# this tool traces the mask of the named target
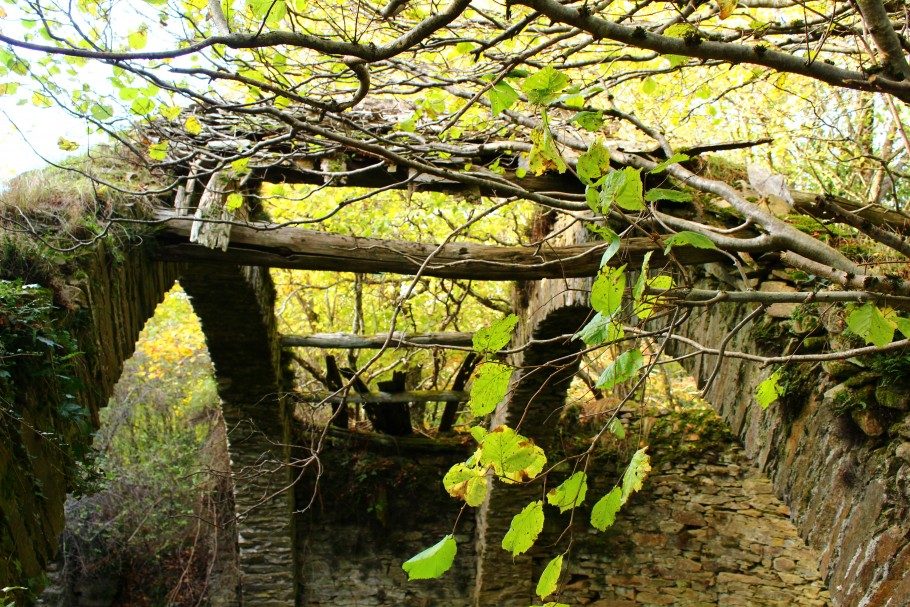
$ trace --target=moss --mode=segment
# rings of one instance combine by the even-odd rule
[[[902,353],[890,354],[886,353],[873,356],[868,359],[867,364],[869,368],[881,375],[881,385],[886,386],[906,386],[910,385],[910,354]]]
[[[0,194],[0,278],[20,278],[29,283],[37,283],[53,289],[57,305],[70,307],[62,289],[64,280],[78,271],[80,259],[99,240],[105,242],[115,257],[123,246],[148,233],[151,229],[140,224],[111,222],[117,218],[148,219],[152,217],[153,199],[144,192],[158,189],[169,180],[153,175],[136,164],[128,162],[128,155],[118,148],[97,148],[87,156],[69,161],[64,165],[28,172],[14,178]]]

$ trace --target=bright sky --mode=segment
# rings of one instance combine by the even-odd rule
[[[29,100],[31,85],[20,86],[18,95],[0,95],[0,186],[17,174],[47,165],[44,159],[55,163],[68,156],[84,154],[90,145],[101,143],[105,140],[103,135],[95,134],[90,136],[86,122],[73,116],[57,106],[45,108],[32,105]],[[143,23],[149,28],[149,36],[162,41],[162,46],[169,47],[168,41],[163,29],[156,25],[153,8],[128,1],[112,3],[112,29],[122,35],[135,30]],[[90,63],[79,68],[77,83],[87,83],[96,91],[112,89],[107,80],[111,73],[107,66]],[[14,5],[9,8],[9,16],[3,20],[4,34],[22,38],[24,32],[18,20],[23,16]],[[81,148],[68,152],[60,149],[57,144],[60,137],[78,143]],[[19,50],[20,57],[35,61],[41,54]],[[62,75],[63,80],[58,84],[68,89],[73,86],[73,81]]]
[[[4,160],[0,164],[0,182],[4,182],[22,172],[44,166],[43,156],[51,161],[58,161],[68,155],[86,151],[84,146],[88,141],[84,122],[71,116],[58,107],[38,108],[31,105],[16,105],[15,99],[8,97],[0,97],[0,156]],[[64,152],[58,148],[57,141],[60,136],[79,143],[84,147],[74,152]]]

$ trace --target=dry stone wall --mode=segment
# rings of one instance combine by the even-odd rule
[[[567,566],[567,584],[560,598],[569,604],[599,607],[626,607],[676,605],[773,606],[822,606],[831,604],[817,565],[818,554],[806,546],[789,517],[789,508],[774,495],[771,483],[750,462],[717,415],[706,406],[697,404],[654,411],[636,411],[623,417],[629,439],[609,439],[597,455],[591,469],[588,504],[577,515],[581,520]],[[612,488],[633,450],[645,442],[650,448],[653,468],[641,492],[635,495],[620,513],[615,524],[603,534],[586,525],[593,502]],[[545,564],[545,556],[533,557],[537,576]],[[550,524],[547,537],[555,540],[562,527]]]
[[[4,416],[2,423],[8,424],[7,433],[13,439],[0,446],[4,491],[0,491],[0,586],[16,586],[29,581],[36,584],[58,547],[57,542],[64,525],[64,507],[71,465],[54,443],[55,431],[54,413],[57,403],[50,400],[60,396],[46,392],[46,382],[33,377],[15,388],[16,400],[9,406],[19,417]],[[101,244],[78,259],[79,272],[66,287],[66,296],[73,309],[60,313],[59,323],[73,333],[81,353],[74,368],[80,387],[76,402],[87,409],[92,423],[97,426],[98,416],[122,370],[124,360],[131,355],[139,332],[181,270],[177,265],[151,263],[144,255],[122,256]]]
[[[295,517],[298,587],[297,605],[301,607],[428,607],[435,606],[460,607],[467,606],[473,582],[475,558],[473,549],[474,521],[469,511],[459,517],[460,504],[448,496],[442,488],[441,479],[450,466],[470,455],[467,445],[443,450],[420,450],[421,439],[398,439],[397,447],[378,446],[354,435],[330,441],[320,454],[320,476],[317,481],[313,468],[295,489],[298,513]],[[454,527],[456,520],[455,537],[459,550],[453,567],[442,579],[409,582],[400,565],[407,559],[437,542]],[[295,444],[310,444],[313,435],[300,433]]]
[[[801,535],[820,553],[819,567],[836,605],[873,607],[910,605],[910,402],[906,399],[910,389],[910,359],[899,355],[864,361],[865,367],[839,361],[785,369],[786,395],[764,412],[753,402],[754,387],[772,371],[753,363],[727,358],[706,395],[743,444],[748,458],[771,477],[776,494],[786,501]],[[833,306],[776,306],[770,306],[764,319],[732,337],[728,350],[762,354],[771,350],[810,353],[828,344],[838,348],[856,344],[845,331],[842,310]],[[692,317],[683,331],[701,343],[717,343],[749,310],[743,305],[721,304]],[[702,385],[710,375],[716,362],[714,356],[700,356],[684,362]],[[716,277],[722,274],[706,267],[698,285],[705,288],[730,288]],[[785,274],[777,272],[758,289],[793,290]],[[676,354],[686,350],[675,346]]]
[[[267,271],[255,268],[186,266],[153,261],[141,245],[113,252],[103,242],[79,259],[78,271],[67,279],[65,296],[74,307],[63,320],[74,335],[82,352],[76,369],[82,388],[77,401],[88,409],[94,427],[99,424],[98,412],[106,403],[122,371],[124,361],[131,356],[140,331],[173,283],[180,278],[201,320],[216,373],[229,440],[234,484],[220,489],[227,509],[234,510],[230,487],[235,487],[238,525],[218,534],[222,541],[216,570],[218,587],[213,604],[228,606],[241,604],[236,566],[238,538],[246,604],[266,607],[293,604],[293,561],[290,520],[289,474],[285,462],[286,428],[280,396],[279,348],[273,313],[274,291]],[[0,541],[3,545],[0,567],[0,585],[15,585],[40,578],[57,550],[57,542],[64,525],[63,506],[66,496],[67,465],[42,437],[49,422],[39,384],[22,385],[15,407],[23,416],[15,431],[20,440],[14,447],[26,454],[13,466],[5,448],[0,448],[0,460],[15,478],[15,490],[0,495]]]

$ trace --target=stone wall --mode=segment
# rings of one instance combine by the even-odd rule
[[[15,391],[15,402],[9,404],[19,417],[4,416],[2,423],[7,426],[5,434],[14,438],[0,446],[0,462],[4,471],[5,491],[0,492],[0,587],[32,584],[37,586],[45,568],[56,552],[58,539],[64,525],[63,508],[73,467],[53,441],[58,440],[55,413],[60,395],[47,393],[48,383],[37,378],[25,378]],[[75,400],[89,412],[91,423],[97,427],[99,410],[105,404],[127,358],[132,354],[139,332],[177,276],[180,268],[172,264],[151,263],[144,255],[121,256],[101,243],[78,259],[78,271],[66,287],[73,310],[60,312],[60,324],[72,333],[82,354],[76,362],[75,371],[81,388]]]
[[[753,363],[727,358],[706,395],[743,444],[748,458],[771,477],[776,494],[786,501],[801,535],[820,553],[819,567],[829,586],[835,605],[891,606],[906,605],[910,592],[910,422],[906,369],[889,374],[846,363],[826,363],[787,370],[788,394],[764,412],[752,399],[756,385],[772,371]],[[840,348],[857,344],[844,334],[843,315],[836,306],[820,306],[807,309],[778,305],[769,307],[766,316],[733,337],[727,349],[751,353],[789,352],[810,353],[828,344]],[[684,328],[684,334],[702,343],[716,343],[751,309],[741,305],[721,304],[694,315]],[[714,356],[699,356],[684,363],[702,385],[710,375],[716,361]],[[758,288],[768,290],[794,290],[783,272],[778,272]],[[707,268],[697,285],[703,288],[731,288]],[[687,350],[674,346],[676,354]]]
[[[273,309],[274,289],[267,269],[197,264],[180,279],[201,322],[215,370],[229,442],[236,508],[243,605],[261,607],[285,607],[294,603],[294,577],[291,520],[291,472],[287,464],[287,431],[281,382],[280,349]]]
[[[227,529],[219,533],[218,591],[213,594],[214,605],[237,605],[239,601],[236,559],[238,531],[247,605],[290,605],[293,600],[293,558],[291,546],[289,475],[286,465],[286,428],[280,396],[279,348],[273,313],[274,291],[267,271],[254,268],[189,266],[152,261],[142,245],[115,252],[102,243],[80,257],[64,288],[74,309],[60,317],[74,335],[82,353],[76,366],[82,388],[77,401],[89,410],[92,425],[98,427],[99,415],[122,371],[124,361],[132,355],[139,332],[172,285],[179,277],[200,318],[216,373],[230,445],[233,479],[227,476],[225,487],[219,487],[223,508],[235,511],[230,487],[235,484],[238,527],[226,520]],[[58,547],[57,543],[64,524],[63,510],[70,467],[42,436],[53,428],[40,383],[24,383],[13,406],[23,415],[14,431],[21,439],[12,449],[24,452],[13,467],[8,445],[0,446],[0,459],[17,479],[11,483],[16,489],[0,493],[0,586],[39,580]]]
[[[466,606],[473,584],[475,557],[473,548],[474,522],[470,509],[459,516],[460,504],[448,496],[442,488],[441,479],[450,466],[467,458],[470,453],[468,445],[428,445],[427,439],[401,438],[393,445],[379,445],[365,437],[341,433],[326,444],[319,456],[321,465],[308,468],[305,479],[296,486],[296,548],[298,552],[298,586],[297,606],[302,607],[427,607],[439,605],[450,607]],[[409,582],[401,566],[403,562],[442,539],[452,528],[459,548],[453,568],[441,579]],[[294,441],[298,444],[309,444],[315,436],[301,432]]]
[[[633,413],[622,416],[628,432],[625,440],[608,439],[594,459],[587,503],[576,516],[581,520],[568,561],[566,586],[559,599],[570,604],[597,607],[624,607],[674,605],[773,606],[829,606],[829,598],[817,566],[818,554],[806,546],[789,517],[789,508],[774,496],[771,482],[752,465],[718,416],[704,405],[642,411],[633,406]],[[642,490],[626,504],[612,527],[602,534],[587,525],[591,506],[621,477],[626,461],[639,444],[648,444],[653,466]],[[555,540],[567,517],[554,517],[540,546]],[[538,549],[532,557],[536,577],[551,556]]]

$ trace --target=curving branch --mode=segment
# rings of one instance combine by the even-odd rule
[[[910,83],[880,76],[870,77],[863,73],[838,67],[821,61],[808,62],[802,57],[771,49],[760,43],[750,46],[735,43],[706,40],[696,35],[679,38],[649,32],[643,27],[624,26],[593,15],[590,11],[565,5],[555,0],[517,0],[516,4],[528,6],[555,21],[576,27],[589,33],[596,39],[608,39],[631,46],[655,51],[661,54],[686,56],[706,60],[718,60],[733,64],[751,64],[770,68],[782,72],[797,74],[836,86],[864,91],[888,93],[904,101],[910,102]]]

